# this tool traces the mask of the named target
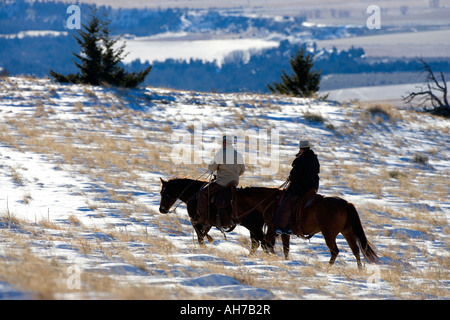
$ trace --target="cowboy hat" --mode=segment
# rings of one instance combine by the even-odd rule
[[[299,149],[308,148],[312,147],[312,145],[309,140],[300,140],[299,145]]]

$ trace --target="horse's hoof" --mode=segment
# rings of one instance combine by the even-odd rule
[[[209,235],[206,235],[208,241],[211,245],[214,241],[214,238]]]

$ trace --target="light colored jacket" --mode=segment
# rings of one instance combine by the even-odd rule
[[[241,154],[237,152],[234,148],[228,146],[218,152],[217,152],[212,161],[208,166],[208,170],[212,172],[217,171],[216,179],[216,183],[222,186],[226,186],[230,184],[237,186],[239,183],[239,176],[245,172],[245,167],[244,160]]]

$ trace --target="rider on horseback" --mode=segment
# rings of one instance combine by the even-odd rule
[[[300,150],[293,162],[289,177],[290,184],[279,206],[274,215],[273,220],[275,231],[278,234],[291,234],[292,232],[290,224],[290,219],[301,197],[313,189],[317,192],[319,185],[319,181],[320,165],[316,155],[311,148],[310,142],[306,140],[300,140],[299,147]]]
[[[199,195],[197,207],[197,212],[199,216],[197,223],[204,223],[207,221],[208,213],[208,200],[212,195],[225,188],[232,186],[237,187],[239,180],[239,176],[243,174],[245,170],[244,160],[241,154],[236,151],[233,147],[231,138],[223,135],[222,142],[223,147],[215,156],[211,163],[209,164],[208,169],[211,172],[217,171],[216,180],[210,183],[202,189]]]

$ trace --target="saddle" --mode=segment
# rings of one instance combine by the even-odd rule
[[[215,224],[220,230],[222,227],[229,228],[235,224],[234,219],[235,213],[232,205],[235,194],[236,189],[236,185],[229,185],[220,190],[213,194],[210,201],[217,209],[217,211],[209,210],[208,215],[209,213],[208,219],[211,224]]]
[[[312,237],[312,235],[304,235],[302,229],[301,225],[303,221],[304,213],[306,209],[314,207],[319,199],[323,198],[323,195],[317,194],[317,189],[311,189],[304,195],[298,200],[294,213],[292,227],[294,234],[298,235],[304,238],[308,239]]]
[[[313,189],[304,196],[305,198],[299,207],[299,210],[308,208],[309,207],[313,207],[319,199],[323,198],[323,195],[317,194],[315,189]]]
[[[233,186],[231,187],[226,187],[214,194],[211,200],[212,203],[217,207],[222,209],[230,205],[233,197],[234,191],[231,189],[236,187]]]

